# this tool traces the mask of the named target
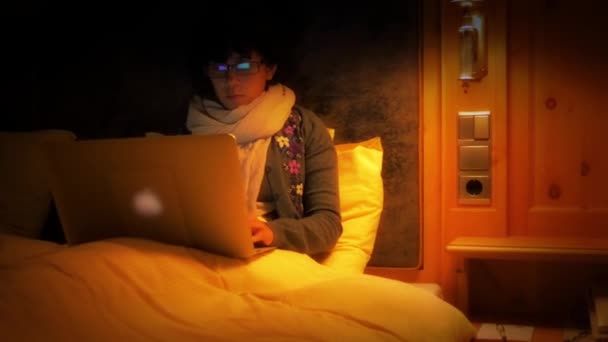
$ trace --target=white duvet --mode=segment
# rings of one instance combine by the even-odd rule
[[[317,263],[306,255],[282,250],[276,250],[249,261],[231,259],[187,248],[138,239],[115,239],[68,247],[0,234],[0,338],[4,341],[421,341],[470,341],[474,335],[474,328],[461,312],[436,296],[409,284],[372,276],[344,274]]]

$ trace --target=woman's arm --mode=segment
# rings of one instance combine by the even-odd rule
[[[335,148],[325,125],[317,116],[310,112],[305,112],[301,115],[309,116],[304,120],[305,158],[305,175],[303,193],[304,216],[300,219],[290,218],[279,218],[268,223],[274,234],[272,245],[285,249],[293,250],[308,254],[315,254],[330,251],[334,246],[342,232],[342,228],[339,201],[337,156]]]

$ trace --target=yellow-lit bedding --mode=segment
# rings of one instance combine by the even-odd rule
[[[474,336],[474,328],[461,312],[434,295],[409,284],[367,275],[341,272],[320,264],[305,255],[277,249],[249,261],[231,259],[192,249],[144,240],[123,238],[96,242],[68,247],[7,235],[0,235],[0,337],[7,341],[468,341]]]

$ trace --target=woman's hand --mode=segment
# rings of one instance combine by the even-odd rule
[[[274,236],[273,232],[266,222],[261,221],[255,218],[249,220],[249,225],[251,228],[252,237],[252,241],[254,244],[268,246],[273,242]]]

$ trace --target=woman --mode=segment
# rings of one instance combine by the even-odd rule
[[[239,31],[230,39],[224,39],[218,44],[205,44],[205,62],[194,71],[199,82],[195,84],[195,95],[190,104],[187,120],[187,128],[194,134],[233,133],[237,139],[241,169],[245,182],[253,243],[259,246],[270,246],[297,251],[311,255],[331,251],[342,231],[338,192],[337,156],[332,141],[324,124],[315,114],[296,105],[294,92],[284,85],[273,82],[277,68],[273,45],[266,45],[262,39],[266,37],[263,33]]]

